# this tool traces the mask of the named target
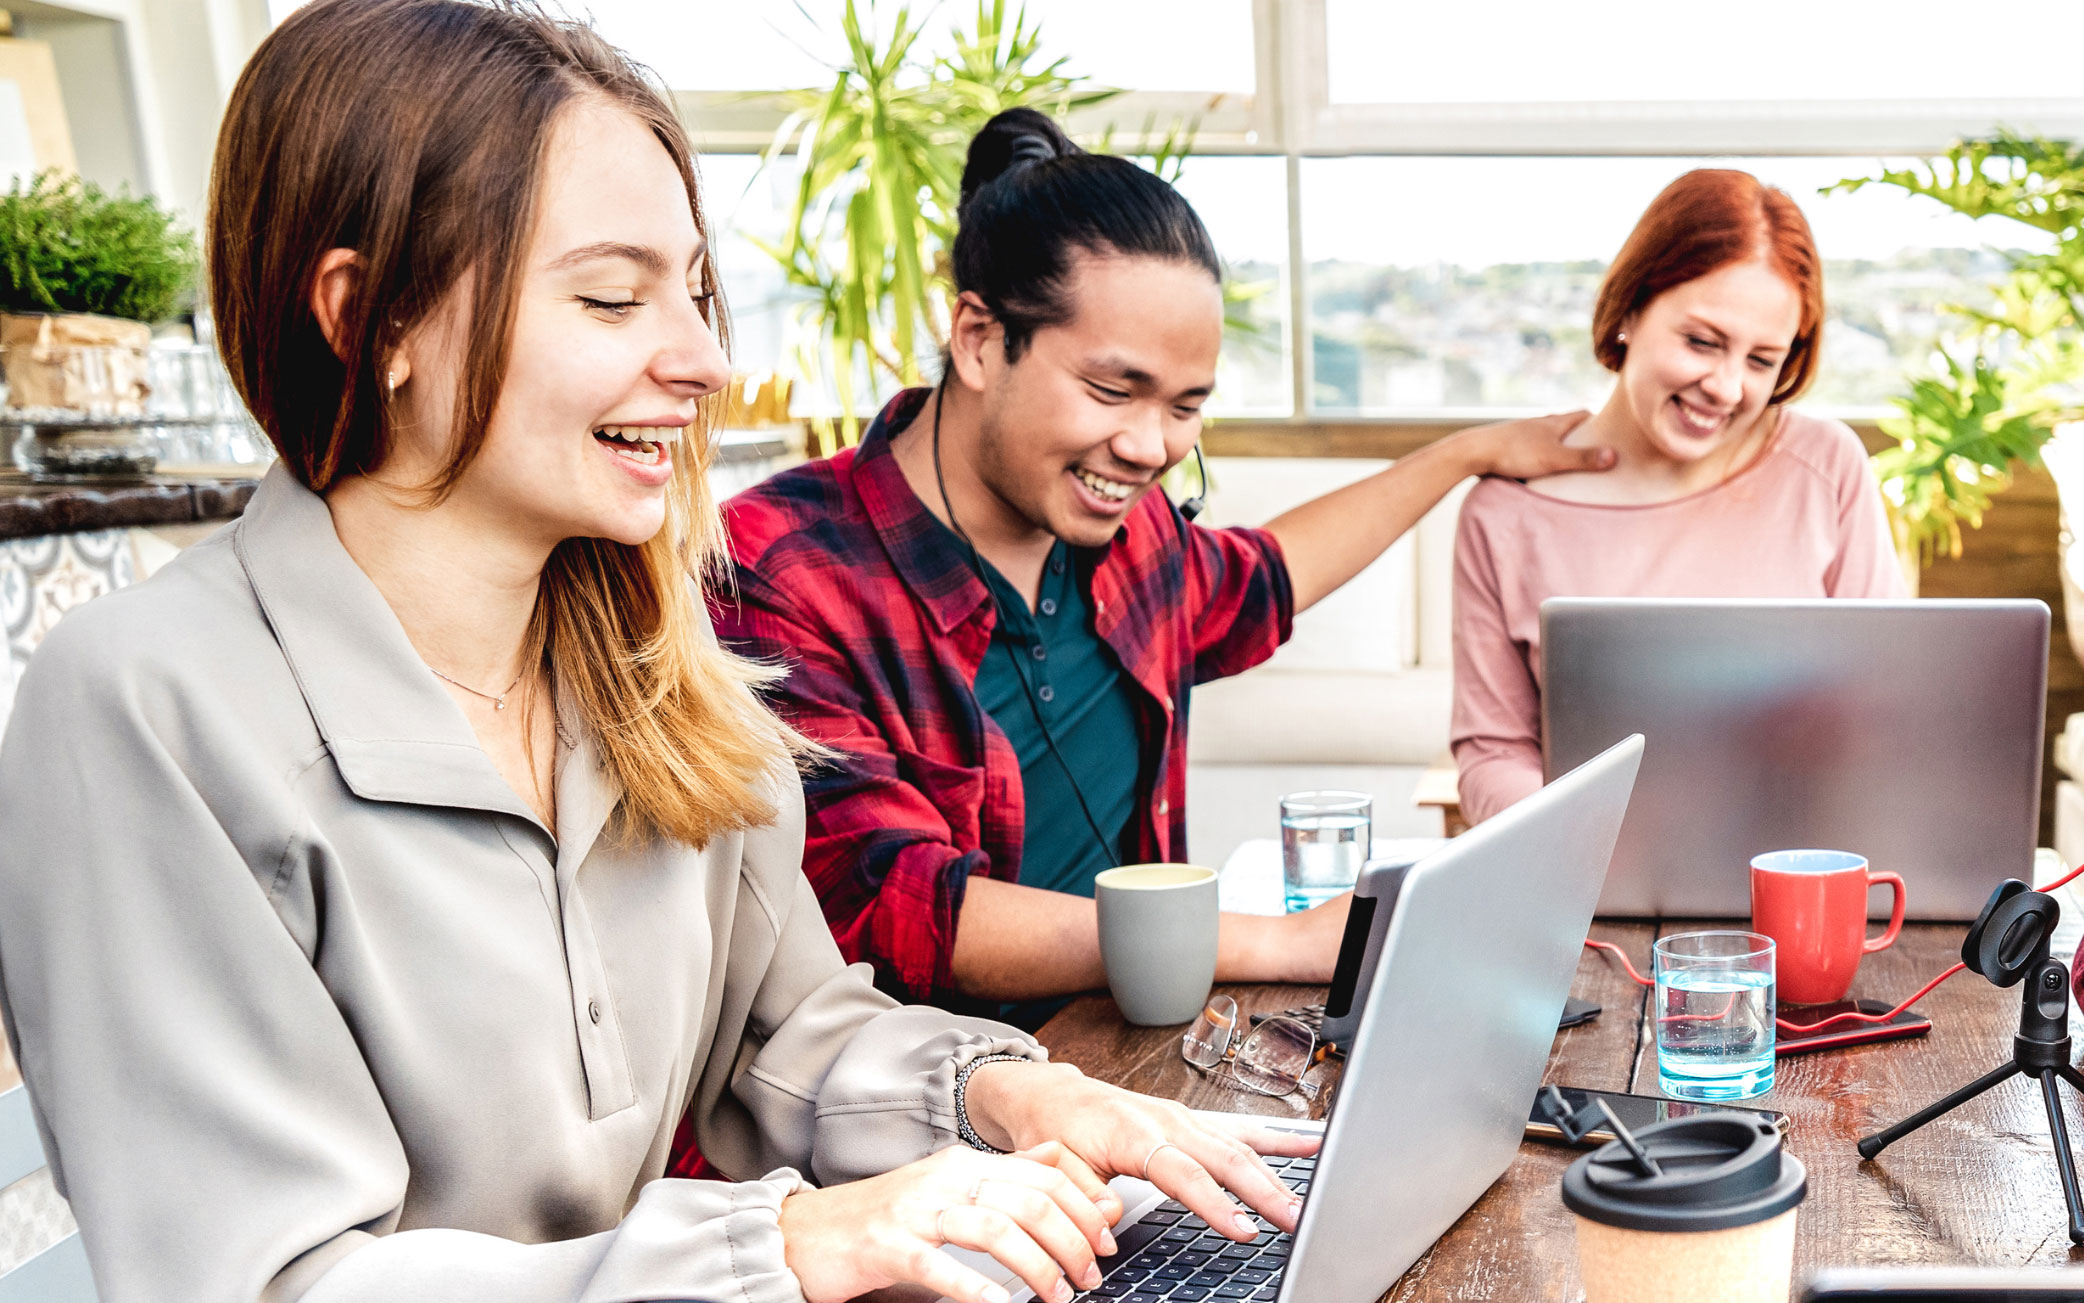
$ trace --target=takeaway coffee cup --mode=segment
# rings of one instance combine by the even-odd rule
[[[1776,999],[1789,1004],[1816,1004],[1844,1000],[1864,954],[1882,950],[1895,942],[1904,919],[1906,898],[1903,880],[1895,873],[1871,871],[1865,857],[1842,851],[1806,849],[1768,852],[1754,857],[1749,868],[1754,930],[1775,940],[1777,952]],[[1889,922],[1882,935],[1870,940],[1866,935],[1869,888],[1885,884],[1894,890]]]
[[[1150,864],[1107,869],[1095,877],[1100,946],[1110,989],[1125,1019],[1136,1025],[1161,1026],[1188,1023],[1202,1011],[1212,987],[1216,964],[1219,922],[1217,874],[1210,868],[1180,864]]]
[[[1563,1179],[1563,1200],[1574,1214],[1585,1303],[1786,1303],[1790,1290],[1797,1209],[1807,1190],[1803,1163],[1786,1153],[1774,1121],[1718,1110],[1644,1127],[1634,1134],[1662,1174],[1648,1176],[1618,1140],[1574,1162]]]

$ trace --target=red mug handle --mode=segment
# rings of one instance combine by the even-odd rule
[[[1874,953],[1892,945],[1897,938],[1904,920],[1906,901],[1904,884],[1900,876],[1892,872],[1870,872],[1867,876],[1868,886],[1887,884],[1892,888],[1893,902],[1889,921],[1883,935],[1864,942],[1863,953]]]

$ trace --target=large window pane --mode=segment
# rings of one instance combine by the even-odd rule
[[[1901,389],[1903,372],[1922,363],[1945,322],[1941,304],[1974,299],[2004,268],[1991,243],[2021,244],[2031,233],[2005,224],[1971,222],[1930,202],[1878,187],[1826,198],[1816,192],[1836,179],[1873,171],[1876,160],[1852,158],[1702,160],[1663,158],[1377,158],[1306,160],[1303,172],[1303,219],[1316,409],[1336,412],[1393,414],[1476,408],[1561,409],[1603,401],[1612,379],[1591,356],[1589,322],[1601,275],[1649,201],[1669,181],[1695,165],[1741,166],[1793,195],[1809,218],[1825,263],[1829,310],[1819,380],[1804,401],[1819,407],[1873,408]]]
[[[1480,5],[1439,4],[1434,0],[1327,0],[1329,92],[1333,103],[1418,103],[1955,99],[2076,96],[2076,80],[2055,64],[2006,57],[1997,33],[2047,51],[2084,49],[2084,6],[2073,0],[1998,0],[1971,7],[1954,0],[1824,0],[1801,7],[1798,17],[1715,5],[1677,5],[1665,0],[1601,0],[1596,4],[1530,0],[1492,0]]]
[[[1226,267],[1231,287],[1226,336],[1218,372],[1218,387],[1208,407],[1212,415],[1287,415],[1292,409],[1284,159],[1273,157],[1189,157],[1177,185],[1200,214]]]
[[[553,9],[589,19],[605,37],[660,74],[671,89],[693,91],[769,91],[827,84],[847,53],[841,22],[846,0],[741,0],[723,5],[679,0],[549,0]],[[1096,84],[1133,90],[1251,93],[1255,78],[1250,0],[1195,0],[1189,22],[1172,3],[1121,3],[1117,0],[1038,0],[1025,6],[1030,23],[1042,31],[1044,60],[1068,57],[1067,71],[1091,77]],[[928,56],[947,51],[949,29],[973,27],[977,9],[972,0],[857,1],[857,13],[886,33],[901,8],[929,30],[918,50]],[[270,17],[278,23],[306,0],[267,0]]]
[[[777,244],[785,233],[796,176],[787,166],[761,171],[755,155],[711,154],[698,161],[705,210],[713,237],[713,254],[730,314],[733,368],[738,372],[795,371],[788,351],[794,340],[790,327],[791,309],[803,295],[787,284],[777,263],[753,242],[755,238]]]
[[[845,0],[755,0],[733,4],[690,4],[683,0],[587,0],[573,11],[589,10],[601,31],[680,90],[769,90],[826,84],[847,55],[841,23]],[[1068,57],[1067,71],[1090,76],[1096,84],[1148,91],[1252,91],[1254,76],[1250,0],[1196,0],[1193,22],[1180,22],[1180,11],[1170,4],[1122,4],[1105,0],[1048,0],[1025,8],[1031,24],[1040,28],[1043,60]],[[947,51],[950,28],[972,28],[976,14],[974,2],[908,5],[912,21],[928,24],[919,52],[929,55]],[[874,6],[857,0],[857,11],[887,30],[902,6],[890,0]]]

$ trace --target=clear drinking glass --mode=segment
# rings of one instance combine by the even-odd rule
[[[1311,908],[1353,888],[1371,850],[1372,798],[1365,794],[1347,791],[1315,791],[1290,794],[1280,802],[1286,907],[1289,913]]]
[[[1772,938],[1744,931],[1705,931],[1671,935],[1656,942],[1654,949],[1656,1032],[1660,1088],[1668,1095],[1689,1100],[1724,1101],[1756,1097],[1773,1088],[1775,1068],[1775,946]]]

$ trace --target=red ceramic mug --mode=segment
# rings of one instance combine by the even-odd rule
[[[1777,952],[1776,993],[1778,1000],[1794,1004],[1828,1003],[1844,999],[1863,956],[1886,948],[1898,938],[1906,906],[1904,884],[1896,873],[1871,871],[1866,858],[1848,852],[1808,849],[1769,852],[1755,857],[1749,866],[1754,930],[1775,940]],[[1887,928],[1878,938],[1866,937],[1869,889],[1879,883],[1893,887],[1893,902]]]

